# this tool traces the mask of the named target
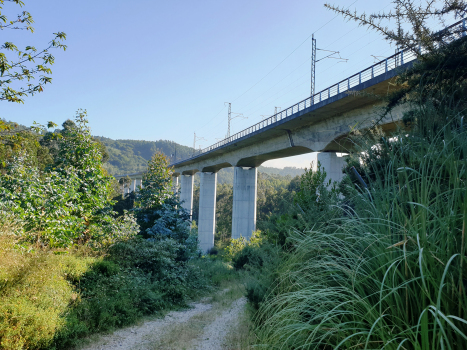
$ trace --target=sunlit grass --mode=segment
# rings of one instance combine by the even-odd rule
[[[376,163],[366,168],[366,178],[371,179],[368,191],[350,191],[351,205],[346,205],[347,216],[330,223],[326,229],[293,233],[290,239],[295,249],[280,267],[280,278],[257,314],[258,335],[264,348],[291,349],[467,349],[466,293],[465,228],[467,217],[467,160],[467,133],[457,127],[459,121],[454,118],[429,139],[400,134],[389,149],[390,155],[383,165]],[[428,119],[434,111],[423,111]],[[362,147],[367,149],[373,145],[369,144]]]

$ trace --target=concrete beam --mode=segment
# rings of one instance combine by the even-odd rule
[[[216,197],[217,177],[217,173],[206,173],[204,172],[200,174],[200,187],[199,210],[198,235],[199,247],[204,254],[214,246],[214,240],[216,216]]]
[[[256,219],[257,197],[257,168],[250,168],[234,167],[233,199],[232,222],[232,238],[236,239],[242,236],[248,239],[252,236],[252,232],[256,230]]]
[[[181,175],[181,186],[180,201],[184,202],[180,205],[189,212],[190,218],[191,219],[192,218],[193,200],[193,192],[194,176],[192,175]]]

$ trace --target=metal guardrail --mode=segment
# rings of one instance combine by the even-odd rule
[[[286,118],[313,105],[326,100],[343,92],[348,91],[357,86],[373,78],[395,69],[406,63],[416,60],[417,56],[414,49],[405,49],[345,79],[277,113],[229,137],[203,149],[196,151],[192,157],[185,159],[174,164],[180,163],[195,158],[201,154],[211,151],[217,148],[228,144],[273,124]],[[440,35],[452,28],[459,27],[459,31],[456,33],[458,37],[464,37],[466,34],[466,20],[464,19],[447,27],[436,34]]]

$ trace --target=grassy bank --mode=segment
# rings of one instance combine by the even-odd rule
[[[308,207],[296,196],[296,203],[301,205],[296,224],[291,220],[287,238],[279,253],[279,263],[261,259],[259,264],[253,262],[251,287],[248,295],[252,305],[259,307],[255,316],[257,347],[267,349],[347,349],[351,348],[376,349],[462,349],[467,347],[466,249],[465,234],[467,219],[467,132],[462,125],[461,115],[449,112],[444,114],[433,108],[422,108],[416,110],[423,128],[415,128],[410,132],[402,131],[389,141],[380,136],[359,138],[360,152],[357,158],[349,160],[349,165],[355,165],[364,182],[359,182],[349,174],[340,187],[341,196],[327,195],[335,189],[318,186],[319,197],[308,202]],[[260,245],[251,257],[260,256],[267,245]],[[302,184],[310,176],[318,181],[321,174],[304,174]],[[317,193],[314,187],[310,193]]]
[[[161,314],[169,310],[185,306],[188,301],[219,286],[223,280],[230,278],[231,271],[225,264],[207,259],[196,259],[186,262],[176,262],[177,246],[173,241],[151,242],[137,238],[118,243],[105,250],[96,251],[85,247],[75,250],[38,249],[33,246],[20,246],[14,237],[3,231],[0,237],[0,298],[0,346],[5,349],[60,349],[69,348],[80,343],[82,338],[97,332],[105,332],[134,323],[143,316]]]

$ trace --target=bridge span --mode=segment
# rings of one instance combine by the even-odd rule
[[[217,173],[221,168],[234,167],[232,230],[232,238],[244,237],[249,239],[256,227],[257,167],[268,160],[315,152],[319,152],[317,158],[325,169],[330,179],[338,181],[342,179],[342,168],[345,163],[344,157],[339,157],[338,153],[352,153],[352,146],[347,137],[351,130],[361,130],[370,128],[379,117],[377,108],[383,106],[381,99],[395,88],[391,82],[395,76],[412,65],[416,55],[402,51],[390,57],[250,127],[200,151],[195,151],[192,157],[172,164],[175,189],[180,185],[180,198],[183,202],[182,206],[191,213],[193,208],[193,192],[194,174],[200,171],[200,191],[198,232],[201,250],[208,251],[214,244]],[[379,122],[384,131],[395,130],[403,115],[403,108],[398,108]]]
[[[343,157],[339,157],[337,153],[348,153],[353,151],[352,144],[347,137],[351,130],[364,130],[370,128],[377,119],[384,132],[395,130],[403,115],[403,107],[396,108],[381,121],[377,108],[383,106],[382,98],[395,89],[395,85],[390,83],[400,72],[412,66],[417,56],[410,50],[403,50],[317,93],[270,117],[204,149],[194,152],[192,157],[172,164],[174,189],[180,192],[183,207],[192,213],[193,207],[193,195],[194,175],[200,171],[200,188],[198,233],[201,249],[205,252],[214,246],[217,172],[223,168],[234,166],[232,227],[232,238],[250,238],[256,226],[257,167],[268,160],[281,158],[313,152],[320,152],[317,157],[326,171],[330,179],[338,181],[342,179],[342,168],[345,162]],[[457,38],[466,36],[465,19],[441,31],[442,36],[453,28]]]

